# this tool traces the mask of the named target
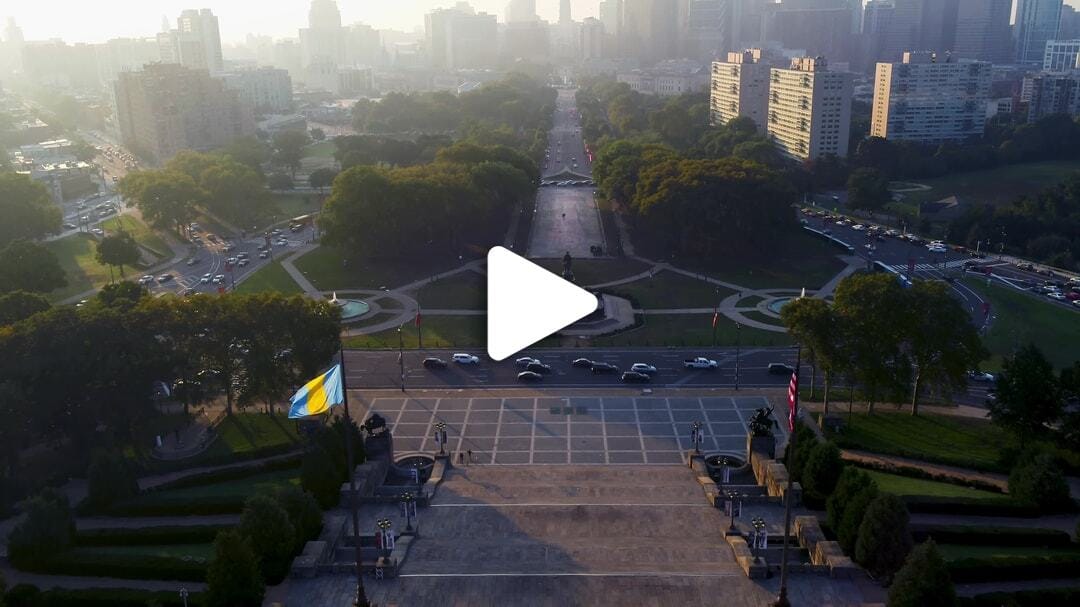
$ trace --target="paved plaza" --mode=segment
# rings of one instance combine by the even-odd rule
[[[575,258],[587,258],[592,256],[590,247],[596,245],[605,246],[600,217],[593,195],[593,189],[586,187],[545,187],[539,189],[527,256],[531,258],[562,258],[567,251]]]
[[[669,397],[647,396],[603,396],[431,397],[411,398],[360,395],[357,401],[364,419],[374,412],[384,417],[393,433],[396,453],[438,452],[433,436],[434,423],[446,423],[449,452],[458,453],[472,452],[472,464],[536,465],[541,464],[609,464],[648,465],[684,463],[692,422],[702,421],[705,437],[701,449],[706,453],[745,454],[747,423],[757,408],[770,406],[763,396],[689,396]],[[779,435],[785,437],[786,426],[780,423]]]

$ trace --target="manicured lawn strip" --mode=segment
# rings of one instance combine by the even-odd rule
[[[605,292],[632,300],[641,308],[648,309],[701,308],[714,307],[725,297],[733,293],[729,290],[675,272],[663,271],[654,276],[630,283],[604,289]]]
[[[352,260],[343,265],[343,253],[337,248],[322,246],[298,258],[294,264],[319,290],[368,289],[377,289],[384,287],[395,288],[458,266],[469,259],[461,261],[444,256],[434,256],[429,258],[405,259]]]
[[[180,544],[156,546],[111,546],[77,547],[54,557],[39,566],[33,567],[33,571],[53,574],[119,578],[124,579],[161,579],[185,581],[204,581],[208,563],[213,554],[213,545],[207,543],[188,545]]]
[[[951,544],[967,546],[987,546],[996,548],[1011,547],[1035,547],[1039,548],[1054,547],[1059,548],[1072,546],[1072,539],[1069,534],[1061,530],[1045,528],[969,525],[926,525],[918,524],[911,527],[916,544],[932,537],[938,544]]]
[[[120,215],[109,219],[101,223],[100,227],[109,235],[118,232],[122,229],[132,235],[138,244],[151,251],[160,259],[170,255],[171,249],[161,236],[149,226],[132,215]]]
[[[1034,342],[1058,369],[1071,365],[1079,357],[1077,345],[1080,341],[1080,312],[1060,307],[1038,297],[1018,291],[1000,283],[994,283],[988,288],[985,282],[973,279],[964,279],[963,283],[991,302],[991,313],[996,317],[990,327],[988,334],[984,336],[984,343],[991,352],[998,357],[1010,355],[1014,350],[1030,342]]]
[[[199,607],[204,605],[203,593],[190,592],[186,600],[182,599],[177,591],[148,591],[119,588],[92,588],[72,590],[54,588],[49,590],[44,590],[37,595],[40,607],[145,607],[150,604],[160,607]]]
[[[125,556],[140,557],[144,556],[155,557],[167,557],[209,561],[213,555],[213,549],[212,542],[192,544],[137,545],[131,546],[104,546],[82,547],[77,548],[72,551],[75,555],[95,555],[100,557],[119,556]]]
[[[573,259],[572,268],[577,284],[586,287],[618,280],[639,274],[649,269],[649,265],[635,259],[626,258],[618,259],[585,259]],[[561,275],[563,266],[561,259],[530,260],[557,275]]]
[[[1010,498],[1004,495],[949,483],[913,478],[871,470],[866,470],[867,474],[874,479],[881,491],[895,494],[902,497],[907,496],[928,496],[946,498],[963,498],[992,501],[1011,502]]]
[[[117,504],[110,508],[108,514],[115,516],[156,516],[239,513],[246,499],[259,492],[268,492],[283,486],[300,484],[299,469],[284,470],[264,473],[218,483],[159,491],[151,491]]]
[[[211,544],[218,533],[231,527],[226,525],[200,525],[196,526],[176,526],[129,528],[100,528],[79,530],[76,535],[75,546],[115,546],[133,549],[137,547],[180,544],[187,545]]]
[[[993,546],[946,544],[939,544],[938,546],[943,558],[947,561],[953,561],[970,558],[984,559],[982,558],[1017,557],[1070,556],[1076,557],[1080,563],[1080,547],[1070,547],[1048,548],[1044,546]]]
[[[590,345],[597,347],[643,346],[694,346],[709,347],[712,343],[712,314],[667,314],[653,315],[638,315],[645,322],[642,326],[616,335],[596,338],[590,341]],[[793,343],[786,333],[767,331],[742,326],[739,336],[739,343],[743,346],[785,346]],[[716,346],[733,346],[736,342],[736,328],[731,320],[721,316],[716,329]]]
[[[1065,552],[1056,550],[1042,550],[1040,554],[1017,554],[947,559],[947,566],[951,578],[956,583],[999,582],[1010,580],[1069,578],[1080,576],[1080,551]]]
[[[383,310],[399,310],[403,308],[402,303],[398,300],[391,297],[379,297],[369,301],[369,303],[377,303]]]
[[[903,193],[905,203],[918,203],[939,200],[956,194],[960,199],[997,205],[1010,203],[1019,196],[1033,193],[1060,182],[1072,171],[1080,170],[1080,162],[1074,160],[1025,163],[998,167],[990,169],[952,174],[941,178],[915,181],[920,184],[931,186],[930,190]]]
[[[673,264],[682,268],[703,273],[713,278],[752,289],[772,288],[813,289],[820,288],[845,267],[839,259],[840,250],[823,239],[810,234],[800,229],[785,236],[783,241],[767,253],[755,255],[749,259],[735,255],[713,257],[704,262],[698,259],[674,259]]]
[[[458,273],[435,282],[424,285],[417,294],[421,309],[460,309],[481,310],[486,309],[487,292],[486,288],[487,278],[479,273],[469,271]]]
[[[261,268],[238,284],[235,292],[242,293],[277,292],[287,294],[299,294],[303,291],[282,266],[280,261],[274,261]]]
[[[857,413],[845,418],[846,424],[842,431],[833,437],[841,447],[899,456],[981,470],[1003,471],[999,458],[1002,450],[1015,444],[1013,438],[1003,430],[985,420],[928,414],[914,416],[904,413],[876,412],[871,415]]]
[[[300,439],[294,422],[287,419],[284,414],[270,416],[262,413],[235,413],[221,422],[217,427],[218,438],[215,443],[227,449],[229,453],[235,454],[286,445],[300,445]]]
[[[471,316],[431,316],[422,317],[422,329],[423,344],[425,348],[449,347],[478,347],[486,344],[486,316],[481,315]],[[399,337],[397,327],[382,332],[360,336],[352,336],[344,338],[344,345],[348,348],[399,348]],[[405,348],[414,349],[418,347],[418,334],[414,323],[407,322],[400,333]]]
[[[97,262],[95,258],[97,240],[88,234],[79,233],[42,244],[56,256],[69,285],[46,295],[50,301],[55,303],[106,284],[109,279],[109,268]]]

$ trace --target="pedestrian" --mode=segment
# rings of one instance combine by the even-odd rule
[[[460,452],[458,454],[458,461],[459,465],[463,465],[464,463],[464,453]]]
[[[468,461],[470,465],[473,463],[473,455],[471,449],[467,450],[468,457]]]

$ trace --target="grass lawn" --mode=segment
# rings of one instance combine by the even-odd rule
[[[988,368],[999,367],[1001,358],[1028,342],[1034,342],[1057,368],[1064,368],[1080,357],[1077,345],[1080,341],[1080,313],[1054,305],[1050,302],[997,283],[987,287],[984,281],[965,279],[963,283],[991,302],[991,312],[996,317],[984,339],[985,346],[996,356]]]
[[[108,283],[110,268],[98,263],[95,258],[97,241],[89,235],[78,233],[73,235],[44,243],[44,246],[56,256],[68,282],[68,286],[48,294],[48,299],[54,303],[101,286]]]
[[[157,258],[163,258],[171,254],[171,250],[162,237],[158,235],[156,231],[142,221],[131,215],[122,215],[114,217],[103,222],[99,226],[109,234],[123,230],[131,234],[138,244],[154,253]]]
[[[634,259],[586,259],[573,259],[572,266],[577,284],[587,287],[592,285],[605,283],[637,275],[649,269],[649,265]],[[558,259],[531,260],[531,261],[558,275],[562,272],[562,261]]]
[[[950,483],[914,478],[871,470],[865,470],[876,483],[881,491],[890,493],[900,496],[925,496],[947,498],[963,498],[1006,502],[1011,503],[1011,498],[1006,495],[972,488]]]
[[[674,259],[673,265],[705,274],[711,277],[751,289],[775,288],[816,289],[824,285],[845,267],[838,257],[843,251],[821,238],[800,229],[784,237],[784,243],[779,243],[770,252],[753,256],[750,260],[734,256],[726,256],[709,259],[706,264],[694,259]]]
[[[959,173],[935,179],[917,181],[930,187],[930,190],[903,193],[905,203],[918,203],[938,200],[953,195],[969,202],[989,203],[997,205],[1009,203],[1019,196],[1034,193],[1043,188],[1057,184],[1073,171],[1080,170],[1080,160],[1052,161],[1028,163],[1005,166],[984,170]]]
[[[235,413],[221,422],[217,428],[218,437],[204,452],[194,459],[215,459],[266,450],[279,450],[300,442],[294,422],[288,420],[283,414],[271,416],[261,413]]]
[[[439,273],[461,265],[462,261],[444,256],[419,259],[385,259],[353,261],[343,264],[344,256],[338,248],[322,246],[315,249],[296,260],[295,265],[319,290],[368,289],[377,289],[384,286],[394,288],[410,283],[419,279]]]
[[[217,483],[145,493],[129,501],[137,502],[146,499],[161,499],[195,501],[206,498],[215,498],[246,497],[265,490],[269,490],[290,484],[299,485],[300,481],[299,469],[288,469],[253,475],[245,478],[234,479]]]
[[[477,347],[486,344],[486,316],[423,316],[421,329],[425,348],[446,347]],[[399,344],[398,330],[396,328],[369,335],[344,337],[344,345],[348,348],[397,348]],[[402,331],[401,336],[405,348],[414,349],[418,347],[418,330],[412,322],[407,322]]]
[[[399,310],[403,308],[402,303],[398,300],[391,297],[378,297],[369,301],[369,303],[376,303],[381,306],[385,310]]]
[[[1001,450],[1012,445],[1014,441],[1005,431],[985,420],[928,414],[913,416],[906,413],[877,412],[872,415],[858,413],[851,415],[842,431],[835,438],[841,447],[906,457],[981,470],[1000,470],[999,457]]]
[[[328,139],[321,142],[314,143],[308,146],[304,151],[304,157],[320,157],[324,158],[328,157],[332,158],[337,148],[333,141]]]
[[[604,291],[617,296],[629,298],[641,309],[710,308],[716,306],[723,298],[732,294],[731,290],[674,272],[662,271],[651,278],[647,278],[630,283],[604,289]]]
[[[784,326],[780,319],[775,318],[758,311],[748,311],[742,313],[747,318],[771,325],[780,327]]]
[[[593,339],[589,344],[595,347],[645,346],[708,346],[712,344],[712,314],[672,315],[663,315],[644,315],[645,324],[639,328],[612,336]],[[780,346],[793,344],[787,334],[744,327],[740,330],[739,343],[743,346]],[[716,330],[716,345],[736,345],[736,330],[734,324],[725,317],[721,317]]]
[[[469,271],[459,273],[432,283],[425,284],[416,295],[422,309],[462,309],[481,310],[486,309],[486,286],[487,278],[475,272]]]
[[[240,293],[277,292],[288,294],[301,294],[302,290],[284,269],[279,261],[273,261],[255,272],[242,281],[236,288],[236,292]]]
[[[73,548],[69,553],[75,558],[106,558],[116,556],[147,557],[184,558],[206,561],[210,561],[214,554],[213,543],[200,543],[198,544],[139,545],[131,546],[94,546]]]
[[[1080,548],[1075,547],[1050,548],[1039,546],[987,546],[952,544],[939,544],[938,548],[946,562],[969,558],[1021,557],[1063,556],[1071,556],[1080,557]]]

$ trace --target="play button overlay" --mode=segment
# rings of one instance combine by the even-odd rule
[[[489,357],[497,361],[501,361],[596,311],[598,305],[596,296],[503,247],[494,247],[489,251],[487,261],[487,345]]]

